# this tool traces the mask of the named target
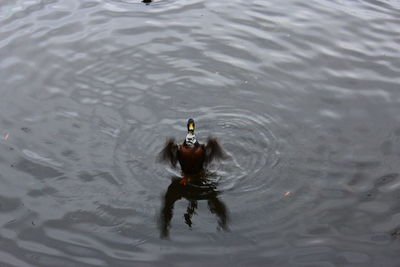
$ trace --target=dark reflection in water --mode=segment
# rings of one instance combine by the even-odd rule
[[[185,223],[191,228],[192,224],[192,217],[196,212],[199,200],[207,200],[208,207],[211,213],[215,214],[217,218],[219,228],[225,231],[229,231],[228,224],[229,214],[226,206],[223,201],[218,198],[220,193],[217,188],[217,183],[210,180],[209,177],[204,177],[186,184],[182,183],[182,179],[179,177],[173,177],[171,182],[164,197],[161,210],[159,226],[160,228],[160,238],[169,238],[169,233],[170,223],[173,216],[174,203],[182,198],[187,199],[188,203],[186,212],[184,216]]]

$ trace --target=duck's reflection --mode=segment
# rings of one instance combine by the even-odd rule
[[[182,182],[182,179],[178,177],[173,177],[171,182],[163,199],[163,202],[161,210],[159,226],[160,226],[160,234],[161,238],[169,238],[169,233],[170,223],[173,216],[174,205],[176,201],[182,198],[186,199],[188,202],[187,210],[184,216],[185,223],[190,227],[192,226],[192,217],[196,212],[199,200],[205,200],[207,201],[210,212],[216,215],[219,228],[225,231],[228,231],[228,211],[226,206],[218,197],[220,193],[217,189],[217,184],[207,179],[199,179],[186,184]]]

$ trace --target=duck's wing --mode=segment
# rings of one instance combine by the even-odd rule
[[[176,143],[174,138],[168,138],[166,142],[164,147],[161,151],[158,156],[158,161],[161,162],[169,162],[175,168],[178,160],[178,146]]]
[[[209,164],[211,162],[215,159],[218,160],[222,159],[226,159],[227,157],[224,151],[219,143],[216,138],[212,137],[209,137],[205,146],[205,164]]]

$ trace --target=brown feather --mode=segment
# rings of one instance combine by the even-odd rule
[[[209,137],[207,141],[207,143],[205,147],[205,153],[206,155],[205,160],[205,164],[209,164],[210,163],[214,160],[226,159],[227,157],[224,151],[218,142],[216,138],[212,137]]]
[[[179,161],[182,171],[186,175],[194,175],[199,173],[203,171],[206,166],[214,160],[218,160],[228,158],[218,142],[216,138],[210,136],[207,141],[206,145],[198,143],[193,146],[183,144],[181,145],[177,145],[174,138],[169,138],[166,142],[164,147],[161,151],[158,156],[158,162],[169,162],[171,166],[176,167],[177,162]]]
[[[181,145],[179,146],[178,155],[178,159],[182,169],[183,173],[188,174],[196,174],[202,171],[203,169],[204,162],[205,158],[205,150],[204,145],[196,144],[198,145],[191,146]]]
[[[174,167],[176,167],[176,164],[178,160],[178,155],[177,157],[178,151],[178,146],[176,143],[174,138],[168,138],[166,142],[164,147],[161,151],[158,156],[158,161],[161,162],[168,162]]]

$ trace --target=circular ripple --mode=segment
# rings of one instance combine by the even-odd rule
[[[277,126],[272,117],[265,114],[257,114],[249,110],[227,107],[216,107],[214,108],[202,108],[188,111],[180,110],[183,114],[189,114],[194,117],[197,127],[196,134],[200,142],[205,142],[208,136],[213,136],[219,139],[229,158],[219,163],[212,164],[209,169],[213,172],[212,179],[218,181],[220,190],[232,190],[236,192],[263,191],[266,187],[270,187],[273,180],[265,175],[282,163],[281,158],[282,141],[274,134],[273,129]],[[130,129],[126,129],[126,134],[122,134],[115,156],[119,162],[126,162],[130,173],[144,188],[153,187],[168,176],[180,174],[179,172],[155,163],[156,156],[161,149],[167,137],[175,137],[179,143],[183,141],[186,131],[186,118],[175,119],[165,118],[156,123],[139,123],[131,125]]]
[[[240,192],[247,191],[261,190],[268,185],[268,178],[264,176],[268,169],[274,169],[280,162],[280,157],[281,143],[272,130],[275,126],[274,119],[266,114],[257,114],[249,110],[240,109],[229,107],[219,107],[204,115],[199,117],[200,120],[211,121],[218,121],[218,127],[212,127],[215,129],[209,129],[210,132],[220,138],[224,148],[230,157],[230,159],[224,162],[220,172],[222,177],[220,184],[224,190],[233,189]]]

